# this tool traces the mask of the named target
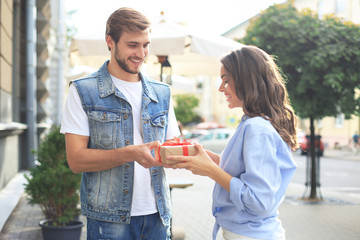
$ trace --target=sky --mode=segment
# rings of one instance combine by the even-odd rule
[[[190,28],[202,34],[211,34],[220,35],[253,16],[275,3],[282,3],[286,1],[282,0],[191,0],[101,0],[65,0],[65,7],[67,12],[71,10],[78,11],[73,15],[71,23],[78,29],[76,37],[90,36],[96,34],[104,34],[106,21],[110,14],[120,7],[131,7],[145,14],[150,20],[154,20],[160,16],[162,10],[166,17],[178,22],[186,24]]]

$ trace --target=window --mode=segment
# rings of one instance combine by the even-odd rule
[[[340,114],[336,117],[335,122],[335,128],[342,128],[344,123],[344,114]]]
[[[209,134],[204,136],[199,139],[203,141],[205,140],[209,140],[213,138],[213,133],[211,133]]]
[[[346,1],[344,0],[336,0],[335,13],[340,13],[344,11],[345,11],[346,7]]]
[[[218,133],[216,137],[216,139],[227,139],[227,138],[229,134],[225,133]]]
[[[322,128],[322,119],[318,119],[316,120],[317,126],[318,128]]]
[[[322,18],[325,13],[325,5],[323,0],[322,0],[318,2],[318,11],[317,9],[319,19],[323,19]]]

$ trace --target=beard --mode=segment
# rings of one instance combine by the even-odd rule
[[[119,66],[121,68],[126,72],[132,74],[139,74],[140,72],[140,70],[131,70],[127,64],[126,65],[126,60],[124,59],[120,59],[119,54],[116,46],[115,48],[115,59]]]
[[[132,74],[137,74],[141,71],[138,70],[132,71],[129,67],[125,62],[125,60],[121,60],[116,57],[115,58],[119,66],[126,72]]]

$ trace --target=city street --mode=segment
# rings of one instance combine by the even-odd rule
[[[98,238],[119,238],[123,223],[131,223],[144,230],[141,239],[160,240],[146,225],[148,216],[144,216],[144,224],[137,224],[137,216],[159,213],[171,240],[223,240],[223,231],[229,230],[244,235],[272,238],[267,232],[285,236],[284,240],[360,240],[360,0],[256,0],[252,1],[158,0],[89,1],[85,0],[0,0],[0,240],[48,240],[44,224],[59,232],[59,225],[74,230],[77,219],[83,223],[80,240]],[[215,194],[215,204],[212,212],[214,180],[183,169],[166,168],[167,153],[188,156],[194,155],[192,143],[197,143],[205,149],[220,154],[228,146],[221,165],[229,173],[195,161],[194,165],[198,165],[222,186]],[[213,228],[216,221],[224,227],[214,238]],[[92,230],[90,220],[104,221]],[[164,144],[168,139],[185,140]],[[305,156],[309,151],[317,160]],[[105,222],[115,223],[111,230]],[[222,157],[210,155],[217,162]],[[99,237],[90,233],[99,230]],[[292,155],[298,169],[290,160]],[[167,149],[159,146],[178,146]],[[227,208],[228,201],[235,208]]]
[[[352,240],[356,240],[360,239],[360,225],[358,220],[356,214],[360,214],[360,180],[359,176],[360,168],[360,160],[345,160],[341,157],[336,158],[327,156],[325,151],[325,155],[321,160],[320,181],[321,185],[320,192],[324,200],[316,203],[307,202],[300,199],[308,196],[310,189],[306,191],[305,182],[306,156],[301,156],[294,152],[294,159],[298,165],[298,169],[288,189],[284,203],[279,207],[280,217],[286,231],[287,240],[337,240],[341,239]],[[173,223],[176,228],[183,228],[186,233],[186,240],[204,240],[211,239],[212,228],[214,223],[214,220],[211,214],[211,206],[212,190],[214,182],[208,178],[192,175],[189,171],[177,169],[178,170],[167,169],[169,179],[192,181],[194,185],[185,189],[173,189],[172,193],[173,205]],[[220,231],[216,240],[223,240]]]
[[[326,157],[326,151],[324,156],[320,158],[320,191],[335,191],[340,193],[344,193],[356,195],[360,196],[360,161],[345,160],[340,157]],[[305,185],[306,179],[307,156],[302,156],[295,153],[294,158],[298,166],[298,168],[296,172],[292,182]]]
[[[302,198],[305,192],[305,181],[306,157],[294,153],[294,158],[298,165],[298,169],[288,189],[285,199],[279,210],[279,216],[286,231],[286,240],[356,240],[360,239],[360,197],[358,173],[360,169],[360,154],[356,155],[350,152],[339,151],[335,152],[325,151],[324,158],[321,159],[321,186],[320,191],[323,197],[323,201],[315,202],[304,201]],[[189,182],[194,185],[184,188],[172,188],[172,195],[174,232],[185,232],[185,240],[211,240],[214,219],[211,213],[212,193],[214,183],[211,179],[193,174],[187,170],[175,169],[166,169],[167,175],[170,182]],[[0,235],[1,240],[27,240],[31,239],[42,240],[41,232],[38,222],[43,216],[38,205],[32,206],[27,203],[23,194],[18,205],[9,219]],[[81,239],[86,240],[86,228],[83,227]],[[216,240],[223,240],[220,230]],[[82,215],[81,219],[86,223],[86,219]]]

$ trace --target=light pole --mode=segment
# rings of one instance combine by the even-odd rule
[[[161,82],[165,82],[170,85],[171,85],[172,81],[171,82],[172,69],[171,65],[168,59],[168,56],[157,56],[158,58],[158,60],[161,65],[160,80]]]

